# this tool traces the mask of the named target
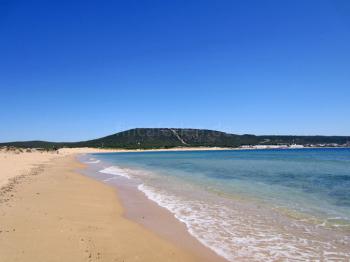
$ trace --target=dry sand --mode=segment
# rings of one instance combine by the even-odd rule
[[[12,152],[0,152],[0,177],[2,185],[0,196],[0,262],[23,261],[35,262],[46,261],[151,261],[200,261],[196,255],[173,244],[141,226],[123,217],[123,209],[113,188],[78,174],[75,170],[83,165],[75,161],[75,153],[96,152],[96,150],[76,149],[72,150],[63,150],[58,153],[42,153],[38,152],[16,154]]]
[[[57,154],[51,153],[41,153],[37,151],[29,153],[25,152],[21,154],[18,150],[14,151],[10,151],[0,150],[0,187],[1,187],[8,183],[10,179],[18,175],[27,174],[31,171],[31,169],[41,164],[46,163],[55,158]]]
[[[178,148],[164,149],[138,150],[112,149],[84,148],[62,148],[57,151],[45,152],[47,151],[30,150],[29,149],[27,153],[27,149],[14,149],[10,150],[0,149],[0,188],[9,182],[10,179],[19,175],[28,174],[32,168],[42,164],[47,163],[54,159],[60,158],[64,156],[88,153],[118,152],[132,152],[155,151],[181,151],[216,150],[227,150],[230,148],[204,147],[194,147],[196,148],[187,147],[183,148],[179,147]]]

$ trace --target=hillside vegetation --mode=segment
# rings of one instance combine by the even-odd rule
[[[138,149],[166,148],[179,147],[238,147],[244,145],[285,145],[296,144],[305,145],[326,144],[349,145],[350,141],[350,136],[266,136],[244,135],[229,134],[224,132],[202,129],[159,128],[137,128],[121,132],[108,136],[92,140],[77,142],[58,142],[36,141],[28,141],[0,143],[0,146],[9,146],[31,148],[50,148],[73,147],[90,147],[113,148]]]

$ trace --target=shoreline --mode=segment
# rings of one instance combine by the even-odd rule
[[[124,177],[113,177],[113,180],[108,179],[108,174],[99,173],[102,167],[98,164],[93,162],[89,163],[91,161],[88,153],[84,156],[80,155],[77,156],[79,162],[83,163],[88,166],[83,170],[82,174],[107,185],[115,189],[118,196],[124,209],[123,215],[126,219],[130,220],[155,233],[162,238],[187,251],[193,253],[200,258],[200,261],[207,262],[211,261],[220,262],[228,262],[228,260],[218,254],[210,248],[202,243],[194,236],[189,232],[187,226],[176,218],[170,211],[148,198],[143,192],[138,189],[138,184]]]
[[[129,153],[144,152],[175,152],[180,151],[178,152],[189,151],[246,151],[255,150],[259,151],[270,150],[294,150],[317,149],[349,149],[350,147],[313,147],[291,148],[283,148],[285,147],[277,148],[241,148],[219,147],[175,147],[177,148],[157,149],[127,149],[115,148],[117,149],[109,148],[111,149],[105,148],[62,148],[58,150],[61,153],[66,154],[70,154],[73,152],[76,154],[102,153],[126,153],[131,152]]]
[[[112,148],[108,149],[98,148],[62,148],[58,150],[61,153],[65,154],[69,154],[73,152],[76,154],[102,153],[123,153],[132,152],[130,153],[139,152],[163,152],[190,151],[215,151],[234,150],[238,150],[238,148],[215,147],[176,147],[178,148],[158,149],[126,149],[118,148],[114,149]]]
[[[0,261],[125,261],[202,261],[195,254],[176,245],[134,222],[123,217],[124,209],[114,188],[80,174],[76,170],[84,166],[75,160],[75,154],[61,155],[47,162],[37,165],[36,169],[32,167],[30,172],[23,174],[17,174],[6,191],[1,191],[1,199],[0,208],[1,221],[0,230]]]
[[[85,148],[67,150],[62,152],[27,152],[17,153],[0,151],[0,181],[8,180],[5,186],[0,185],[0,215],[1,219],[0,230],[0,262],[23,261],[131,261],[188,261],[228,261],[218,255],[189,232],[187,226],[180,222],[174,217],[173,213],[147,197],[143,192],[130,187],[127,183],[107,185],[102,181],[104,173],[98,173],[99,181],[87,176],[77,170],[86,170],[92,166],[99,168],[106,163],[102,159],[100,165],[96,159],[90,159],[83,163],[78,159],[83,153],[89,158],[91,153],[116,152],[111,150],[100,150]],[[324,229],[310,228],[318,231],[312,238],[318,241],[327,239],[333,241],[335,250],[343,251],[339,255],[347,256],[347,249],[331,235],[324,235]],[[257,215],[261,218],[263,208],[258,210],[241,209],[248,215],[252,212],[258,211]],[[271,228],[271,232],[275,232],[274,224],[268,223]],[[240,211],[239,203],[234,210]],[[290,225],[284,223],[284,216],[282,226]],[[301,237],[301,232],[294,233]],[[254,228],[260,224],[253,223]],[[280,217],[273,217],[279,221]],[[238,261],[245,258],[239,257]]]
[[[266,249],[261,254],[268,257],[269,251],[271,257],[274,253],[278,248],[279,236],[285,245],[289,244],[298,251],[290,252],[291,257],[297,255],[312,258],[327,256],[333,252],[340,259],[348,256],[348,251],[344,246],[347,241],[346,233],[339,231],[333,231],[333,228],[320,227],[320,223],[313,224],[308,222],[300,217],[288,216],[292,213],[281,212],[277,212],[278,210],[266,208],[258,203],[251,202],[243,203],[237,202],[233,203],[228,201],[226,205],[234,208],[230,210],[227,208],[229,219],[226,221],[227,216],[223,216],[221,221],[229,222],[231,217],[235,217],[246,226],[236,229],[234,220],[232,224],[228,223],[235,230],[229,234],[233,235],[238,234],[238,238],[249,239],[249,235],[258,235],[257,241],[261,243],[258,249],[263,245]],[[208,228],[204,228],[198,225],[193,228],[193,223],[186,218],[186,208],[180,208],[180,212],[178,206],[173,208],[174,198],[165,192],[158,194],[151,190],[148,193],[141,189],[146,196],[142,195],[143,200],[139,201],[138,205],[144,205],[145,218],[141,217],[144,213],[133,213],[130,215],[133,220],[145,225],[152,230],[164,235],[163,226],[158,224],[154,225],[148,223],[147,218],[158,211],[149,211],[148,205],[144,199],[146,197],[170,213],[179,220],[186,223],[186,231],[195,237],[199,241],[221,255],[228,259],[235,261],[240,261],[248,255],[243,252],[236,256],[239,252],[234,245],[230,246],[232,253],[221,253],[221,246],[224,242],[214,244],[197,232],[206,232]],[[133,170],[132,163],[129,168],[126,162],[120,167],[117,161],[113,161],[113,158],[100,158],[96,155],[91,154],[87,158],[90,163],[97,168],[95,172],[103,171],[97,175],[102,180],[107,180],[106,183],[114,183],[121,193],[120,186],[125,187],[125,181],[134,181],[134,184],[140,185],[147,184],[148,179],[142,177],[142,170]],[[130,202],[135,199],[135,192],[130,195],[127,192],[125,199]],[[221,222],[215,220],[216,213],[212,217],[210,213],[206,213],[206,216],[221,224]],[[190,204],[190,209],[195,210],[201,210],[201,208]],[[254,244],[249,256],[255,257]],[[291,231],[293,232],[293,238],[289,240],[288,236]],[[225,228],[221,228],[218,232],[226,232]],[[266,240],[260,233],[262,232],[266,233]],[[245,249],[239,243],[237,248]],[[163,202],[163,197],[171,200]],[[302,245],[306,242],[311,242],[306,246]],[[207,195],[206,201],[212,198]],[[96,163],[96,159],[100,159],[100,163]],[[318,250],[324,250],[322,255]],[[135,209],[132,202],[131,209]],[[126,155],[121,156],[122,161]],[[167,186],[160,183],[159,185],[166,187]],[[131,155],[131,158],[136,157],[136,155]],[[213,201],[213,206],[218,202]],[[225,239],[218,238],[221,242]],[[274,244],[269,241],[273,239]],[[181,207],[183,203],[178,203]],[[130,205],[126,210],[130,209]],[[184,215],[180,213],[184,211]]]

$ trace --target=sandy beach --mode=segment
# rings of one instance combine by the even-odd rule
[[[346,121],[350,113],[350,37],[349,30],[350,1],[172,1],[0,1],[0,124],[0,262],[281,262],[287,261],[350,262],[350,122]]]
[[[64,156],[81,154],[92,153],[123,152],[158,151],[185,151],[208,150],[227,150],[227,148],[221,148],[199,147],[195,148],[189,147],[184,148],[159,149],[147,150],[137,150],[115,149],[82,148],[63,148],[56,151],[48,151],[50,152],[43,151],[24,149],[14,149],[12,150],[0,149],[0,164],[1,168],[0,183],[0,187],[5,185],[13,178],[20,175],[25,175],[30,173],[33,168],[43,164],[48,163],[53,159],[60,158]]]
[[[136,223],[124,218],[123,214],[124,210],[114,189],[111,187],[77,173],[76,170],[84,166],[75,160],[76,153],[90,153],[100,151],[92,149],[64,149],[59,152],[0,152],[1,187],[0,206],[1,223],[0,228],[0,261],[8,262],[15,261],[202,261],[197,255],[165,239]]]

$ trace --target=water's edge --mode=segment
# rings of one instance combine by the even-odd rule
[[[119,169],[111,168],[111,164],[96,159],[90,154],[78,155],[77,160],[82,163],[87,165],[87,169],[79,170],[79,173],[106,184],[116,189],[119,198],[124,209],[124,217],[138,224],[155,233],[162,238],[185,250],[195,254],[201,261],[228,262],[225,258],[202,243],[188,231],[186,224],[176,218],[176,217],[171,211],[152,200],[143,192],[138,188],[141,186],[140,181],[131,180],[128,174]]]
[[[311,225],[303,222],[299,216],[296,224],[294,219],[297,214],[284,210],[272,210],[266,209],[262,206],[246,202],[242,202],[237,199],[228,199],[223,198],[221,203],[210,202],[210,194],[204,193],[201,197],[203,201],[192,201],[188,199],[179,197],[183,191],[176,195],[159,187],[155,188],[141,179],[144,176],[153,175],[148,173],[150,171],[118,166],[114,163],[109,163],[100,159],[96,159],[94,155],[87,155],[80,160],[89,165],[90,176],[113,186],[117,187],[126,208],[128,218],[162,235],[178,242],[180,236],[170,232],[164,232],[165,225],[158,225],[157,220],[164,211],[170,216],[170,228],[175,219],[182,227],[182,231],[196,238],[200,243],[226,259],[230,261],[249,259],[251,261],[274,261],[282,258],[310,260],[325,260],[334,259],[345,262],[350,256],[349,248],[345,248],[350,242],[350,235],[338,235],[319,224]],[[186,188],[189,194],[192,188]],[[221,235],[219,239],[218,231]]]

